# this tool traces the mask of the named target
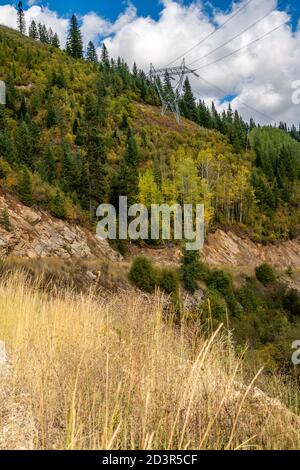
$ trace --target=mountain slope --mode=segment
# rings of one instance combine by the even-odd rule
[[[43,45],[0,26],[0,42],[1,78],[5,79],[7,87],[7,105],[5,110],[0,108],[0,182],[3,189],[18,195],[26,205],[36,204],[50,211],[52,215],[82,224],[87,223],[88,218],[94,219],[96,206],[102,202],[115,201],[118,195],[130,191],[129,197],[132,201],[145,203],[204,202],[206,207],[206,219],[209,229],[237,225],[255,240],[273,241],[295,237],[299,232],[300,220],[298,203],[299,188],[298,169],[292,173],[286,166],[283,151],[277,144],[278,139],[271,135],[268,145],[276,149],[272,165],[276,167],[277,157],[281,159],[279,176],[271,169],[268,175],[265,153],[257,157],[254,151],[245,152],[242,145],[237,146],[237,130],[241,124],[239,115],[228,111],[223,120],[229,130],[224,136],[217,130],[205,128],[183,118],[179,127],[171,114],[164,118],[160,115],[159,102],[155,90],[143,72],[136,70],[130,72],[126,64],[121,60],[96,64],[81,60],[75,60],[56,48]],[[300,145],[287,135],[280,137],[291,158],[288,164],[298,160]],[[252,142],[254,150],[265,146],[266,134],[256,129]],[[135,162],[127,172],[128,152],[137,153],[129,157]],[[196,109],[200,116],[203,111],[202,104]],[[123,178],[125,174],[131,174],[131,182]],[[291,188],[289,197],[286,187]],[[284,133],[276,128],[275,133]],[[268,187],[273,192],[267,194]]]

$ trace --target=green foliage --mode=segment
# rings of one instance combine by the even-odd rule
[[[225,297],[229,295],[233,288],[232,279],[232,277],[227,273],[222,270],[215,269],[210,272],[210,273],[207,280],[207,283],[209,287],[219,292]]]
[[[78,21],[75,15],[73,14],[71,18],[71,22],[69,32],[67,39],[66,49],[67,53],[75,59],[82,59],[83,57],[83,44],[82,37],[79,25],[78,26]]]
[[[0,222],[6,231],[10,232],[12,229],[12,227],[10,221],[8,212],[6,207],[2,210],[1,215]]]
[[[95,46],[91,40],[88,44],[87,49],[86,55],[86,59],[91,62],[96,63],[98,62],[98,59]]]
[[[128,200],[128,205],[132,205],[136,203],[139,191],[139,178],[138,169],[139,159],[139,155],[135,139],[131,131],[129,131],[128,134],[125,154],[124,158],[121,162],[118,174],[116,176],[113,184],[112,197],[112,201],[117,208],[118,206],[118,198],[121,196],[127,196]]]
[[[181,263],[180,272],[183,283],[186,290],[192,293],[196,291],[198,286],[197,281],[201,280],[201,278],[207,274],[205,267],[202,263],[201,265],[200,259],[199,252],[190,250],[184,250],[183,255],[181,259]]]
[[[276,281],[276,277],[275,273],[273,269],[269,264],[265,263],[263,263],[263,264],[257,267],[255,271],[257,280],[263,284],[265,286],[272,284]]]
[[[178,272],[174,269],[168,268],[164,268],[159,271],[158,276],[158,284],[162,291],[163,291],[167,294],[177,294],[179,290],[179,279]]]
[[[52,215],[58,218],[62,219],[66,218],[65,198],[62,192],[58,190],[57,190],[53,198],[50,203],[50,208],[49,206]]]
[[[141,290],[150,293],[154,292],[155,288],[157,284],[157,273],[151,262],[147,258],[143,256],[138,256],[133,262],[129,274],[129,279],[132,283],[135,286]]]
[[[90,211],[90,219],[94,220],[96,207],[102,202],[116,202],[119,195],[127,195],[130,203],[146,202],[147,206],[152,203],[204,203],[207,228],[237,225],[255,240],[272,241],[294,237],[300,231],[299,182],[299,151],[298,132],[293,128],[290,133],[284,125],[279,129],[257,127],[253,121],[248,124],[229,106],[222,114],[218,113],[215,106],[195,101],[188,79],[184,85],[184,91],[180,105],[183,115],[204,127],[194,126],[183,119],[180,127],[167,120],[162,120],[157,109],[147,108],[144,104],[160,105],[155,89],[144,72],[134,65],[132,73],[123,59],[112,60],[103,44],[100,63],[95,66],[95,46],[89,43],[86,60],[82,60],[82,45],[77,17],[71,20],[68,45],[69,56],[54,45],[56,34],[42,24],[30,25],[30,39],[0,27],[0,48],[1,70],[5,78],[7,93],[7,107],[0,107],[0,155],[18,174],[23,164],[31,171],[40,175],[45,183],[60,188],[73,206],[72,211]],[[170,77],[165,77],[162,86],[166,93],[171,93]],[[33,202],[44,205],[49,198],[44,185],[44,195]],[[247,133],[251,131],[246,153]],[[35,44],[36,36],[36,28],[39,42]]]
[[[26,167],[23,167],[22,171],[21,172],[19,183],[19,195],[20,199],[25,205],[30,206],[33,204],[32,187],[31,176],[29,172]]]
[[[294,273],[293,270],[293,269],[291,265],[287,268],[286,273],[290,278],[292,278]]]
[[[160,288],[164,292],[169,295],[174,305],[177,309],[179,305],[179,276],[177,270],[170,268],[162,268],[154,267],[152,262],[147,258],[143,256],[138,256],[133,262],[129,274],[129,279],[132,284],[144,292],[153,293],[156,287]]]
[[[288,291],[283,300],[283,304],[285,309],[293,316],[297,316],[300,317],[300,296],[299,292],[293,289]]]
[[[21,34],[25,34],[26,32],[26,27],[25,16],[24,14],[22,1],[19,1],[17,11],[17,23],[18,29]]]

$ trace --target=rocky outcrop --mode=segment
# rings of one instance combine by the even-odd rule
[[[89,259],[96,258],[112,260],[116,260],[120,258],[118,254],[112,250],[107,242],[96,238],[94,234],[81,226],[51,217],[47,212],[37,208],[29,208],[23,205],[14,197],[0,194],[0,212],[6,207],[11,225],[10,231],[5,228],[4,223],[0,224],[0,257],[4,257],[9,255],[26,258],[40,258],[53,257],[65,259],[74,258]],[[251,269],[264,262],[268,262],[276,268],[283,270],[288,267],[300,268],[300,238],[288,241],[265,245],[251,241],[247,236],[242,237],[231,231],[226,232],[218,229],[214,234],[209,235],[205,244],[202,254],[204,260],[211,266],[228,266]],[[129,247],[128,256],[130,258],[142,253],[150,257],[155,261],[162,264],[172,264],[177,265],[181,256],[181,251],[177,246],[155,249],[143,248],[133,245]]]
[[[203,250],[203,258],[210,266],[221,266],[246,267],[253,268],[264,262],[267,262],[276,268],[283,269],[289,267],[300,268],[300,239],[280,242],[273,244],[263,245],[252,241],[247,237],[242,237],[230,231],[226,232],[218,229],[214,234],[210,234]]]
[[[95,235],[88,230],[72,223],[51,217],[47,212],[40,209],[26,207],[14,198],[6,195],[0,195],[0,213],[6,208],[9,218],[10,229],[3,224],[0,224],[0,257],[5,257],[9,255],[26,258],[35,258],[56,257],[64,259],[73,258],[100,258],[113,260],[118,258],[118,255],[111,249],[106,241],[97,239]]]

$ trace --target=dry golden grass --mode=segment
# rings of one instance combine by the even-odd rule
[[[19,274],[0,282],[0,339],[6,342],[11,367],[9,377],[1,381],[0,436],[8,418],[4,409],[5,397],[13,400],[17,408],[19,401],[32,415],[35,424],[31,437],[35,449],[176,449],[299,448],[299,419],[283,407],[257,396],[253,391],[254,376],[252,382],[244,386],[241,382],[242,359],[237,358],[227,336],[221,330],[215,332],[207,340],[184,327],[175,326],[164,318],[165,300],[158,294],[153,298],[125,293],[116,295],[102,302],[91,296],[75,296],[71,294],[47,296],[37,288],[29,287]],[[7,448],[16,446],[16,435],[5,440]],[[24,427],[15,428],[14,432],[27,433]]]

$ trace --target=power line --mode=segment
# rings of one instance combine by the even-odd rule
[[[278,30],[286,24],[287,24],[287,20],[285,22],[278,26],[274,28],[270,31],[266,33],[262,36],[258,38],[244,46],[212,62],[199,67],[200,68],[194,69],[197,71],[207,67],[215,64],[227,58],[232,56],[241,51],[262,40],[277,30]]]
[[[208,57],[218,50],[224,47],[245,33],[258,24],[271,14],[274,10],[273,8],[269,11],[262,17],[246,28],[232,38],[226,42],[220,45],[205,55],[195,60],[188,64],[188,66],[190,66],[197,62],[202,60]]]
[[[213,31],[205,37],[199,42],[169,63],[165,66],[167,67],[183,57],[188,54],[197,47],[201,45],[205,42],[220,30],[233,19],[245,9],[248,5],[254,1],[255,0],[249,0],[244,6],[240,8],[223,23],[223,24],[219,26]]]
[[[276,123],[279,120],[277,120],[272,117],[268,115],[249,105],[238,97],[236,99],[243,105],[248,108],[253,112],[257,113],[263,116],[269,120],[270,121],[272,121]],[[228,93],[218,86],[207,80],[203,77],[199,75],[198,74],[198,79],[203,81],[207,83],[209,85],[217,90],[223,94],[221,95],[228,95]],[[199,94],[195,94],[199,97],[200,99],[200,95]]]

